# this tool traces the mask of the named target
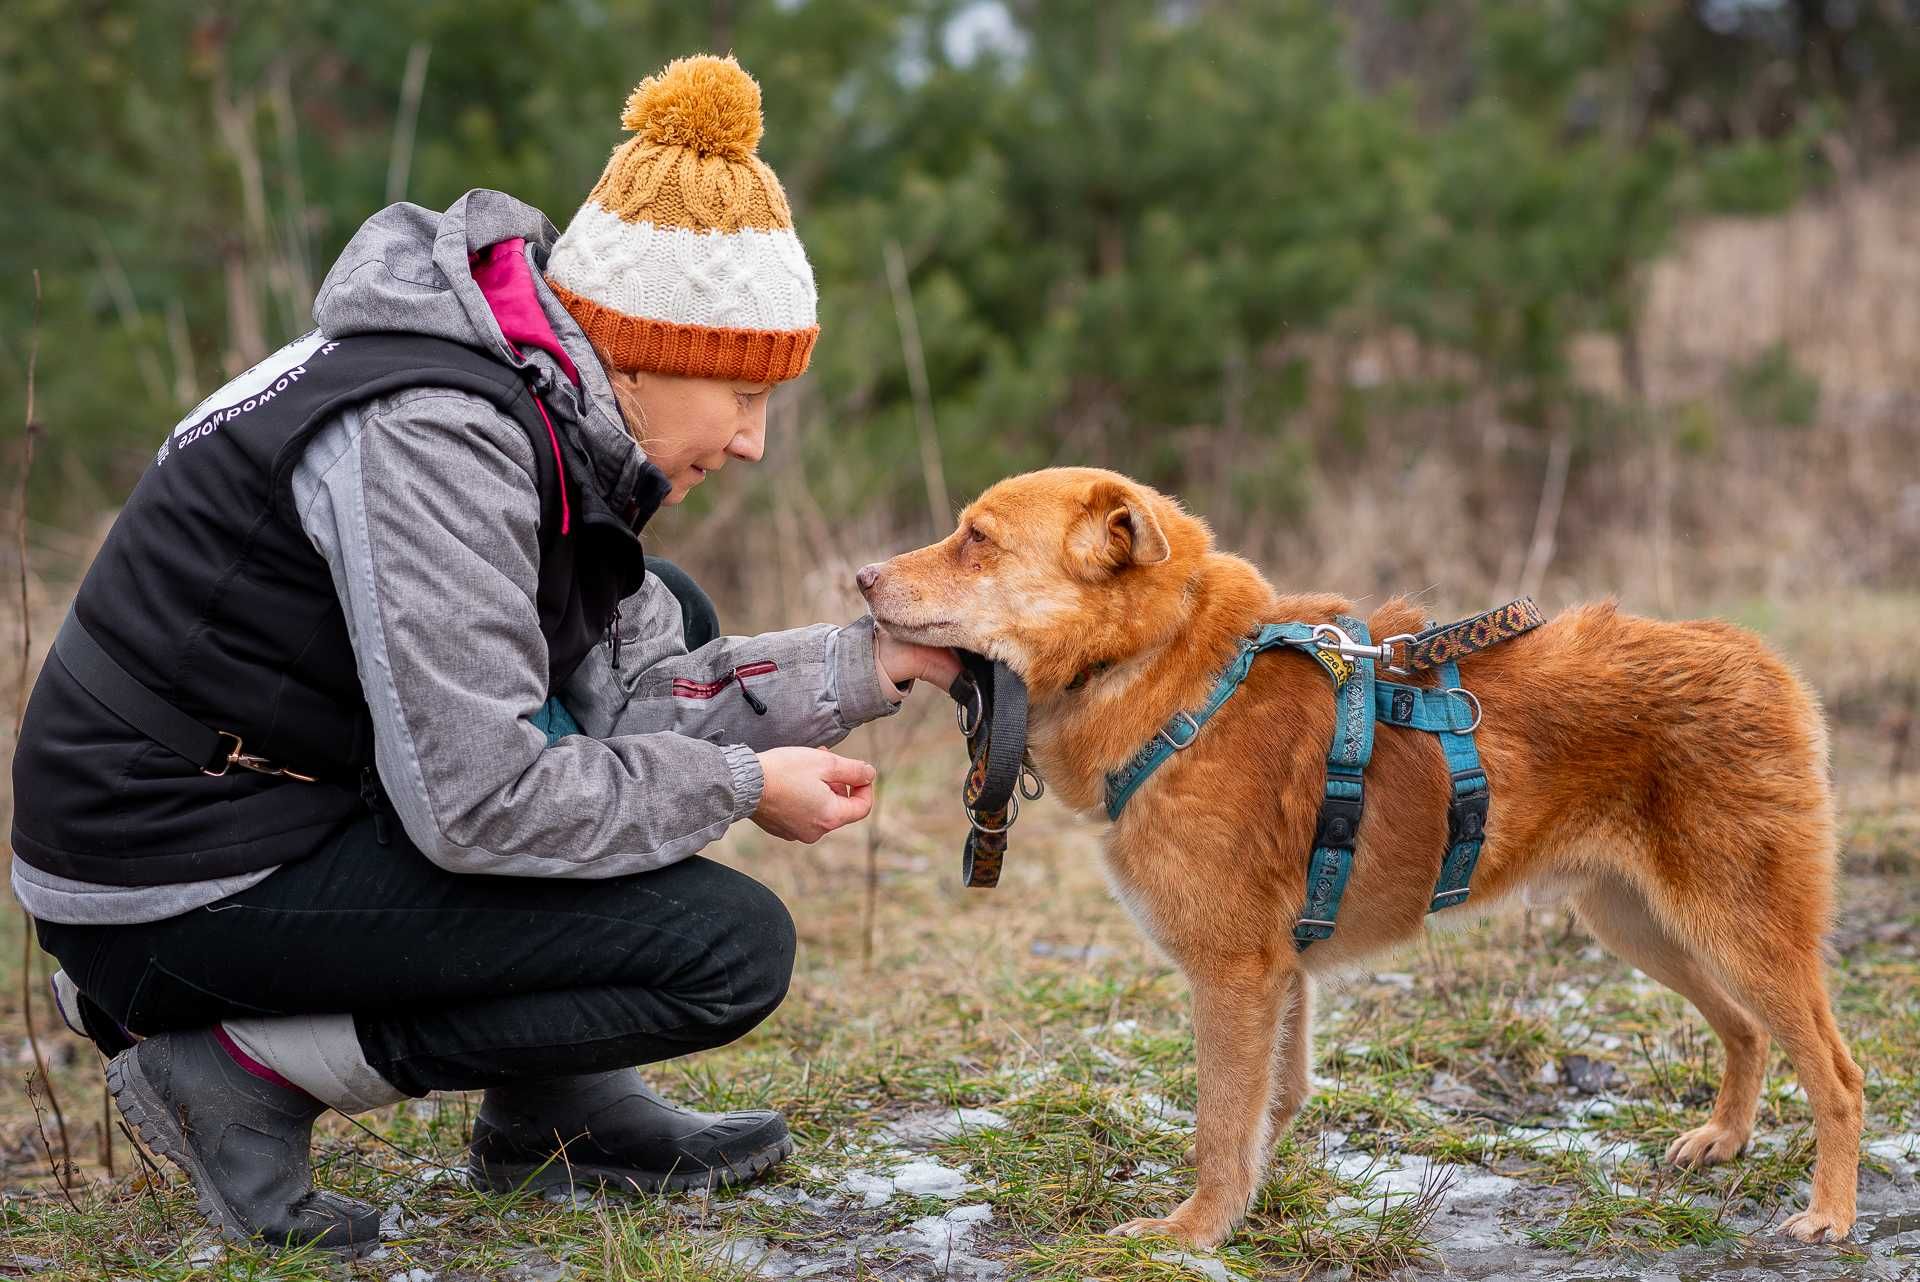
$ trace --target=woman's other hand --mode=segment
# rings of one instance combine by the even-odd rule
[[[883,682],[897,688],[912,680],[924,680],[942,690],[947,690],[960,675],[961,666],[953,651],[944,647],[932,647],[901,641],[882,631],[877,631],[875,638],[875,657]]]
[[[764,774],[762,799],[751,817],[758,826],[776,837],[812,845],[827,833],[865,818],[872,809],[875,769],[871,764],[812,747],[779,747],[756,754]]]

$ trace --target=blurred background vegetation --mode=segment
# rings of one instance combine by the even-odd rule
[[[359,221],[396,198],[440,208],[476,185],[514,192],[564,226],[620,137],[616,118],[628,87],[674,55],[733,49],[765,89],[764,155],[784,180],[821,286],[823,340],[808,378],[777,396],[770,460],[659,522],[650,543],[694,566],[755,623],[842,603],[849,566],[944,531],[955,506],[1005,473],[1052,463],[1108,464],[1176,492],[1285,583],[1351,592],[1426,591],[1440,610],[1524,587],[1554,600],[1609,591],[1650,610],[1757,609],[1812,591],[1910,592],[1919,548],[1920,173],[1906,158],[1920,132],[1920,4],[1898,0],[711,0],[697,2],[12,0],[0,25],[0,145],[14,195],[0,206],[0,392],[12,424],[0,462],[17,477],[36,268],[43,288],[34,412],[43,427],[30,497],[37,570],[56,579],[82,565],[93,535],[185,406],[307,325],[313,288]]]

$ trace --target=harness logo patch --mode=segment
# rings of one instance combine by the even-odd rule
[[[1394,721],[1404,724],[1412,723],[1414,715],[1414,697],[1411,691],[1401,690],[1395,692],[1392,699],[1391,716]]]
[[[1333,650],[1314,648],[1311,653],[1329,673],[1336,687],[1343,685],[1352,675],[1355,670],[1355,665],[1353,661]]]

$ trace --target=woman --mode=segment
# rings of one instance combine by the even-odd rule
[[[664,1102],[630,1068],[734,1041],[780,1004],[790,977],[795,935],[782,903],[756,881],[694,854],[744,817],[781,838],[810,842],[869,813],[874,769],[824,750],[862,722],[892,712],[913,679],[952,680],[954,656],[877,636],[871,621],[717,639],[706,599],[671,567],[642,561],[637,532],[727,464],[760,458],[771,387],[804,371],[816,334],[814,284],[778,180],[754,152],[761,126],[759,88],[730,58],[677,61],[635,89],[623,120],[632,131],[563,235],[524,203],[476,189],[442,214],[397,204],[366,222],[329,273],[314,304],[317,329],[216,393],[171,433],[110,532],[36,685],[15,756],[14,887],[62,969],[62,1005],[109,1054],[113,1098],[147,1143],[189,1172],[205,1213],[230,1235],[362,1249],[377,1241],[376,1209],[311,1186],[310,1124],[328,1106],[352,1113],[441,1090],[486,1090],[469,1149],[473,1177],[496,1190],[581,1181],[643,1191],[750,1179],[792,1150],[783,1120],[769,1111],[703,1115]]]

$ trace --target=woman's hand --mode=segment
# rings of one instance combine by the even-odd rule
[[[770,835],[811,845],[827,833],[865,818],[872,809],[875,769],[871,764],[812,747],[779,747],[756,754],[764,774],[762,798],[751,818]]]
[[[899,697],[892,690],[914,679],[924,680],[944,691],[960,676],[961,666],[953,651],[944,647],[932,647],[901,641],[882,631],[875,631],[875,659],[884,685],[889,686],[889,695],[897,702]]]

